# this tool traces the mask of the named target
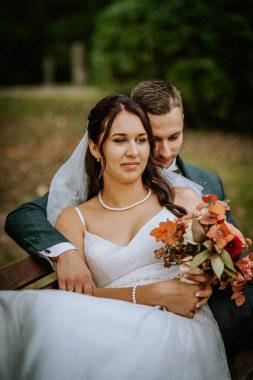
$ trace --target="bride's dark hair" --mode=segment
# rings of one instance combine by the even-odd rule
[[[151,189],[157,196],[159,203],[164,206],[179,217],[185,214],[186,210],[182,207],[172,203],[175,196],[174,188],[164,178],[159,172],[154,160],[154,143],[152,131],[147,114],[145,112],[137,102],[125,95],[114,94],[106,97],[99,101],[95,107],[90,112],[88,118],[88,127],[87,125],[88,137],[98,146],[102,159],[102,163],[97,162],[96,158],[92,154],[88,148],[85,158],[85,165],[88,178],[88,191],[87,200],[97,195],[99,191],[103,188],[103,171],[106,165],[106,160],[103,151],[103,145],[108,137],[114,120],[117,115],[124,110],[137,115],[140,119],[147,134],[150,145],[150,153],[146,167],[142,175],[142,179],[144,186]],[[103,138],[100,137],[104,133]]]

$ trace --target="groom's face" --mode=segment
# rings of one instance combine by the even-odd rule
[[[154,137],[155,141],[155,157],[157,162],[160,167],[167,168],[171,165],[173,161],[178,154],[180,150],[183,140],[183,115],[181,109],[178,107],[174,107],[170,112],[160,115],[156,115],[149,113],[148,114]]]

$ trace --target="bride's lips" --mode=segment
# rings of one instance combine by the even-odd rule
[[[128,169],[133,170],[134,170],[141,164],[138,162],[124,162],[126,163],[122,163],[121,166],[123,166]]]

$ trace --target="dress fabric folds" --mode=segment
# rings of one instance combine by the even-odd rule
[[[98,298],[80,294],[53,290],[31,291],[0,291],[0,378],[6,380],[18,379],[23,380],[82,380],[190,380],[225,380],[230,379],[223,342],[216,322],[207,304],[197,312],[194,318],[190,319],[162,310],[159,305],[154,307],[110,299]],[[149,235],[152,229],[168,218],[172,220],[174,216],[164,208],[145,224],[127,246],[122,247],[99,236],[85,232],[85,246],[86,258],[97,286],[102,287],[127,287],[155,282],[173,278],[178,275],[178,266],[164,268],[163,263],[155,258],[154,251],[162,245]]]

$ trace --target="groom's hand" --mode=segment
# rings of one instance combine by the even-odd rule
[[[61,254],[57,259],[57,273],[59,288],[60,290],[64,290],[82,293],[92,295],[92,288],[94,285],[91,273],[87,266],[85,261],[79,255],[78,251],[74,250],[70,250]]]

